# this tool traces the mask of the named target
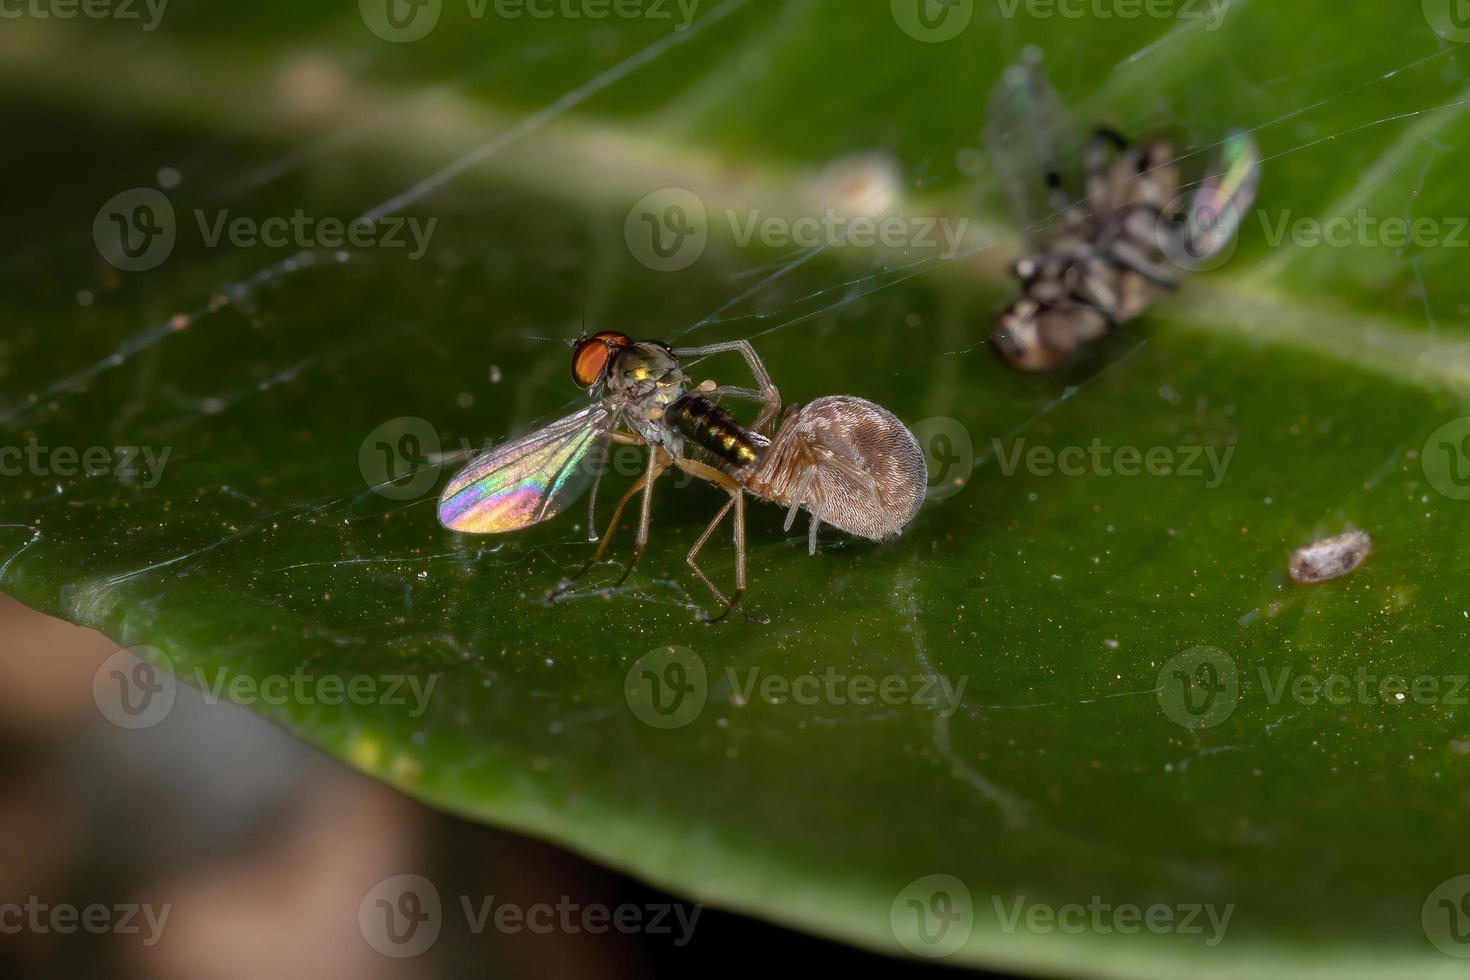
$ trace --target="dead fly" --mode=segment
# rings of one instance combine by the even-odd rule
[[[865,539],[882,540],[898,535],[917,512],[927,489],[926,461],[915,438],[892,413],[859,398],[839,395],[785,408],[758,355],[746,340],[679,350],[656,342],[635,342],[621,333],[605,332],[577,341],[571,362],[574,381],[592,395],[593,403],[575,413],[473,459],[446,487],[439,502],[439,522],[452,531],[485,534],[515,531],[554,517],[590,488],[589,527],[610,444],[646,446],[650,451],[647,469],[620,500],[596,553],[571,579],[564,580],[547,598],[555,600],[603,557],[626,504],[641,493],[641,512],[632,553],[618,585],[632,573],[647,543],[651,519],[652,484],[672,467],[724,489],[730,497],[686,555],[688,564],[724,608],[712,621],[722,619],[737,607],[746,587],[744,494],[788,507],[787,529],[802,509],[810,513],[809,551],[815,553],[819,526],[825,523]],[[739,351],[755,376],[757,388],[717,387],[710,381],[692,389],[679,359]],[[735,589],[727,599],[695,561],[701,549],[732,510],[736,560]],[[746,429],[715,400],[723,397],[743,398],[762,404],[755,423]],[[686,455],[687,448],[701,450],[708,461]]]
[[[990,344],[1010,366],[1031,372],[1062,367],[1082,346],[1140,314],[1162,295],[1176,289],[1183,272],[1203,268],[1234,240],[1242,214],[1254,199],[1261,158],[1251,135],[1234,131],[1220,145],[1220,156],[1186,202],[1172,145],[1159,139],[1132,145],[1115,131],[1098,128],[1084,149],[1085,197],[1079,204],[1070,199],[1056,170],[1055,140],[1062,114],[1056,97],[1039,68],[1039,55],[1033,53],[1006,71],[992,96],[984,137],[1021,226],[1031,236],[1041,226],[1041,207],[1029,203],[1045,184],[1045,209],[1061,219],[1061,233],[1015,263],[1012,271],[1021,284],[1021,296],[1000,314]]]

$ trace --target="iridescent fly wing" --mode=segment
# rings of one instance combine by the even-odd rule
[[[1020,62],[1005,69],[990,96],[982,137],[1001,186],[1007,196],[1019,230],[1034,244],[1040,236],[1041,227],[1056,210],[1048,195],[1047,178],[1057,167],[1057,143],[1065,123],[1065,114],[1059,98],[1041,70],[1039,49],[1027,48]]]
[[[1261,154],[1254,137],[1248,132],[1237,130],[1230,133],[1220,145],[1220,151],[1198,189],[1191,198],[1185,215],[1191,255],[1196,259],[1206,259],[1218,254],[1232,242],[1255,197],[1261,171]]]
[[[438,517],[444,527],[461,533],[490,534],[516,531],[555,516],[576,500],[596,478],[604,464],[615,412],[603,403],[597,403],[510,442],[484,451],[450,480],[439,500]]]

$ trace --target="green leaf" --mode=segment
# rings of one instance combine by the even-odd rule
[[[1459,36],[1412,5],[1179,4],[1169,18],[1097,15],[1133,5],[956,4],[956,36],[926,43],[900,29],[912,8],[831,2],[705,5],[685,31],[666,21],[473,18],[454,4],[418,43],[382,42],[343,4],[273,12],[213,3],[167,16],[157,31],[27,20],[0,34],[7,128],[26,135],[6,262],[0,587],[33,606],[140,645],[189,683],[220,687],[338,757],[442,808],[551,839],[684,894],[881,950],[1026,971],[1111,976],[1438,976],[1450,969],[1470,760],[1464,657],[1470,613],[1459,578],[1470,519],[1461,482],[1470,378],[1460,147],[1470,135]],[[447,473],[407,465],[518,433],[577,404],[563,345],[586,317],[595,328],[684,341],[751,336],[788,400],[852,393],[892,408],[955,467],[903,539],[879,546],[826,533],[817,557],[775,507],[749,509],[750,606],[771,623],[694,621],[712,603],[683,557],[723,498],[708,487],[659,484],[649,549],[626,585],[605,565],[572,600],[547,608],[540,597],[590,554],[580,508],[520,535],[470,539],[440,529],[432,502]],[[1193,180],[1227,129],[1253,128],[1267,160],[1260,196],[1235,253],[1060,377],[1020,377],[998,366],[983,344],[1020,246],[978,139],[988,89],[1031,42],[1074,111],[1068,170],[1091,122],[1174,137]],[[883,187],[880,149],[900,176],[892,213],[964,226],[959,248],[740,245],[751,218],[821,216],[833,199],[833,160]],[[314,247],[230,244],[227,221],[358,216],[385,202],[429,232],[425,246]],[[178,233],[164,262],[122,273],[101,261],[90,231],[104,201],[156,182],[163,167]],[[634,202],[670,186],[695,194],[712,228],[706,252],[680,271],[650,269],[624,239]],[[1372,555],[1347,578],[1306,587],[1286,575],[1295,548],[1352,528],[1372,535]],[[274,678],[359,678],[370,696],[326,704],[319,681],[285,699],[262,696]],[[650,711],[651,679],[694,685],[674,718]],[[724,532],[702,556],[716,582],[731,582],[734,562]],[[708,359],[696,371],[745,384],[739,359]],[[964,915],[935,933],[935,884]],[[96,476],[75,473],[92,446],[105,448]],[[1427,231],[1396,243],[1387,218]],[[115,447],[148,447],[129,473]],[[1172,920],[1127,918],[1158,905]]]

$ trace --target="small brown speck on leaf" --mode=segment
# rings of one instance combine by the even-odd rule
[[[1345,533],[1320,540],[1299,549],[1292,555],[1289,564],[1289,571],[1293,580],[1303,583],[1314,583],[1328,581],[1346,576],[1361,565],[1371,550],[1371,538],[1363,531],[1350,531]]]

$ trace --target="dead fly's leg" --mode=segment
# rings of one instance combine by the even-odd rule
[[[1070,230],[1079,227],[1085,218],[1085,212],[1078,203],[1072,201],[1064,188],[1060,174],[1055,169],[1046,171],[1045,179],[1047,190],[1047,201],[1054,214],[1062,217],[1064,227]]]
[[[725,608],[718,616],[704,618],[709,623],[719,622],[736,609],[746,589],[746,560],[744,506],[744,493],[739,484],[718,469],[692,460],[677,458],[672,461],[682,471],[721,487],[730,494],[730,498],[718,512],[686,556],[689,566]],[[734,537],[736,564],[736,588],[728,600],[696,562],[697,555],[713,534],[723,519],[733,508],[734,514]],[[769,623],[768,618],[740,610],[747,619],[759,623]]]
[[[1148,258],[1143,249],[1133,242],[1126,240],[1118,240],[1108,250],[1108,254],[1117,262],[1162,289],[1172,292],[1178,288],[1177,273],[1168,266]]]
[[[762,361],[748,340],[741,340],[690,348],[676,348],[672,352],[676,358],[700,357],[733,351],[737,351],[743,356],[757,383],[762,409],[753,426],[753,430],[766,434],[766,426],[780,414],[781,401],[779,392],[774,385]]]
[[[627,504],[636,493],[643,491],[642,508],[637,539],[627,567],[613,587],[621,585],[635,568],[646,544],[651,520],[651,486],[668,468],[668,456],[656,446],[650,456],[649,465],[643,476],[621,498],[599,546],[593,556],[573,575],[563,580],[546,596],[547,602],[554,602],[563,596],[573,584],[601,561],[606,552],[618,523]],[[639,442],[623,444],[643,444]]]
[[[1109,211],[1109,168],[1115,153],[1123,153],[1129,151],[1129,143],[1120,133],[1107,128],[1100,128],[1094,131],[1084,150],[1084,166],[1086,191],[1088,204],[1094,214],[1102,214]]]

